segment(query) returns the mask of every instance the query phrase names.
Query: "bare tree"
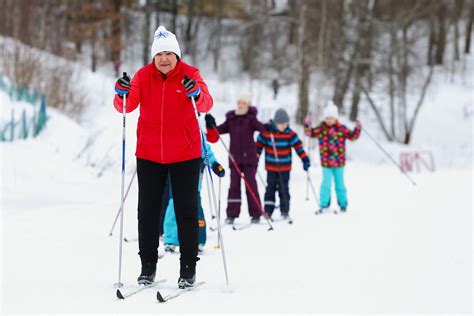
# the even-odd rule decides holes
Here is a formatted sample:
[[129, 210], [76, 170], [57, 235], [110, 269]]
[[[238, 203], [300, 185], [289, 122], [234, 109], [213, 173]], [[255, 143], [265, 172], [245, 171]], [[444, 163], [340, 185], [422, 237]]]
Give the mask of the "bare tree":
[[470, 0], [470, 2], [469, 6], [466, 6], [470, 9], [469, 10], [468, 20], [466, 24], [465, 38], [464, 53], [466, 54], [470, 54], [470, 50], [472, 33], [473, 26], [474, 12], [474, 0]]
[[[143, 5], [144, 17], [143, 32], [142, 36], [143, 42], [142, 56], [143, 64], [145, 65], [149, 63], [150, 59], [150, 26], [151, 4], [151, 0], [146, 0], [144, 7]], [[158, 15], [158, 12], [155, 13]]]

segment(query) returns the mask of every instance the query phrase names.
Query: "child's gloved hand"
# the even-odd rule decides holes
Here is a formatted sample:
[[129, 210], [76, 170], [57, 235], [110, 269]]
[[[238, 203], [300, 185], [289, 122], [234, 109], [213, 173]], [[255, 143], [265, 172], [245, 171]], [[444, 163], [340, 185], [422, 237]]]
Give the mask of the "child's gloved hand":
[[311, 127], [312, 123], [312, 119], [310, 114], [309, 114], [305, 117], [304, 122], [304, 126]]
[[264, 124], [264, 126], [267, 132], [268, 131], [272, 131], [273, 127], [274, 127], [274, 123], [273, 120], [270, 120], [268, 123]]
[[205, 116], [206, 127], [207, 129], [211, 129], [216, 128], [217, 124], [215, 119], [211, 114], [207, 113]]
[[219, 177], [224, 177], [225, 173], [225, 171], [223, 167], [219, 163], [215, 162], [214, 162], [211, 167], [214, 173]]
[[309, 171], [307, 170], [309, 169], [311, 164], [310, 165], [310, 161], [306, 156], [303, 160], [303, 168], [305, 171]]
[[361, 123], [357, 118], [356, 121], [356, 128], [360, 128], [359, 129], [362, 127]]

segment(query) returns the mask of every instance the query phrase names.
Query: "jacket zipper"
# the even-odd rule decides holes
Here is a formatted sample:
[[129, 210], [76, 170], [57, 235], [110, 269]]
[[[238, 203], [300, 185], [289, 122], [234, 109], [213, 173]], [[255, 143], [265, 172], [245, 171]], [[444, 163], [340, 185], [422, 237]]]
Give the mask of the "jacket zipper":
[[164, 80], [163, 85], [162, 91], [161, 110], [161, 121], [160, 142], [161, 146], [160, 146], [161, 153], [161, 157], [163, 164], [164, 162], [164, 158], [163, 145], [163, 128], [164, 122], [163, 118], [164, 104], [164, 94], [166, 82]]

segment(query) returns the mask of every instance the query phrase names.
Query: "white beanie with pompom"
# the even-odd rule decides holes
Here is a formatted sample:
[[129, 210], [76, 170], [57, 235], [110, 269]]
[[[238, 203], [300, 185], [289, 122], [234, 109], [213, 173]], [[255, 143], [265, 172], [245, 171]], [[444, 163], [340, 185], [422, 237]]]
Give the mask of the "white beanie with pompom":
[[175, 53], [181, 59], [181, 51], [177, 40], [175, 34], [169, 31], [163, 26], [159, 26], [154, 35], [154, 40], [151, 49], [151, 58], [153, 59], [155, 55], [161, 52], [168, 51]]
[[340, 119], [339, 118], [339, 114], [338, 107], [331, 101], [329, 101], [327, 106], [324, 108], [323, 115], [322, 119], [324, 120], [328, 118]]

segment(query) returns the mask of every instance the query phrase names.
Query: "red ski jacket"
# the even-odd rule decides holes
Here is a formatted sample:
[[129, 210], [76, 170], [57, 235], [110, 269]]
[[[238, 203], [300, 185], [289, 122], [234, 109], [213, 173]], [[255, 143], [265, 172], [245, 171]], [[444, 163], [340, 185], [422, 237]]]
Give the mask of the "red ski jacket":
[[[152, 62], [138, 70], [131, 81], [131, 87], [127, 99], [126, 113], [135, 110], [140, 103], [140, 113], [137, 128], [137, 138], [136, 157], [164, 164], [179, 162], [201, 157], [201, 139], [197, 122], [191, 100], [186, 95], [185, 88], [181, 82], [186, 75], [195, 80], [200, 87], [201, 92], [199, 98], [196, 102], [198, 112], [207, 112], [213, 107], [213, 101], [208, 89], [197, 68], [188, 65], [182, 61], [178, 61], [176, 67], [165, 76], [158, 71]], [[123, 112], [123, 99], [116, 94], [114, 101], [114, 105], [118, 112]]]

